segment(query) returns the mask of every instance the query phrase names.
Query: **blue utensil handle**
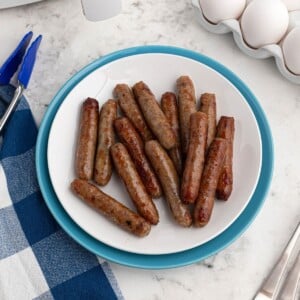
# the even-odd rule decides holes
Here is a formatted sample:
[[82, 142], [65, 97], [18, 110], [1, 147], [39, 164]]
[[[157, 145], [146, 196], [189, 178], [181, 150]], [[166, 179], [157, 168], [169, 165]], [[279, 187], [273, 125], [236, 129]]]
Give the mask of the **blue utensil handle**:
[[25, 87], [23, 88], [27, 88], [32, 72], [35, 62], [38, 49], [42, 39], [42, 35], [39, 35], [31, 45], [28, 50], [24, 58], [18, 77], [19, 82]]
[[26, 50], [33, 35], [32, 31], [30, 31], [24, 36], [18, 45], [4, 63], [0, 69], [0, 85], [5, 85], [9, 84], [10, 80], [14, 74], [17, 70], [20, 64], [21, 63]]

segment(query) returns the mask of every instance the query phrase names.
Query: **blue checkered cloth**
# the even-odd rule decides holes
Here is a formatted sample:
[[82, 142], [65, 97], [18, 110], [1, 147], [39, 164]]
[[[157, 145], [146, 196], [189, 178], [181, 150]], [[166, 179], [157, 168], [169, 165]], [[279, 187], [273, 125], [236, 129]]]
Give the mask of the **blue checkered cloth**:
[[[37, 135], [37, 128], [26, 100], [24, 96], [5, 129], [0, 147], [0, 299], [10, 300], [31, 299], [123, 299], [122, 295], [115, 278], [107, 262], [97, 257], [84, 249], [70, 238], [59, 226], [51, 215], [46, 206], [40, 192], [36, 176], [35, 165], [35, 146]], [[11, 99], [15, 88], [8, 86], [0, 89], [0, 116], [6, 108], [2, 101], [7, 102]]]

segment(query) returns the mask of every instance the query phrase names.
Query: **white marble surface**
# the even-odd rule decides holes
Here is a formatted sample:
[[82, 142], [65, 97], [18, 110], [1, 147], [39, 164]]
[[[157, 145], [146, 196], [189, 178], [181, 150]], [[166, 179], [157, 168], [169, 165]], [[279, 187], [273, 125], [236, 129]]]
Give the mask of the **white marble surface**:
[[239, 76], [251, 89], [258, 98], [268, 118], [273, 133], [275, 150], [275, 163], [274, 176], [270, 193], [260, 213], [245, 234], [220, 253], [204, 261], [193, 265], [175, 269], [154, 271], [135, 269], [113, 264], [112, 268], [126, 299], [134, 300], [167, 299], [217, 299], [230, 300], [251, 299], [280, 254], [300, 217], [300, 161], [299, 157], [300, 141], [299, 131], [300, 125], [300, 86], [290, 83], [279, 74], [272, 59], [256, 60], [242, 54], [233, 41], [231, 35], [218, 36], [207, 32], [199, 26], [195, 18], [190, 1], [178, 0], [124, 0], [122, 14], [104, 22], [93, 23], [86, 20], [82, 13], [79, 0], [47, 0], [36, 4], [0, 11], [0, 61], [2, 61], [27, 30], [33, 30], [35, 34], [42, 33], [44, 37], [30, 85], [26, 93], [38, 123], [40, 122], [49, 103], [59, 88], [68, 78], [87, 64], [102, 55], [127, 47], [146, 44], [159, 44], [179, 46], [203, 53], [223, 63]]

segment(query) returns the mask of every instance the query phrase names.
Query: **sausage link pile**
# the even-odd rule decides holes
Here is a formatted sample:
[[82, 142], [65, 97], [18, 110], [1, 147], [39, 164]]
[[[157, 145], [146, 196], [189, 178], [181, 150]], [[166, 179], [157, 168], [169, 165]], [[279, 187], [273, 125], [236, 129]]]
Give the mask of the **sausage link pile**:
[[[233, 158], [234, 124], [234, 117], [222, 116], [217, 124], [216, 99], [214, 94], [205, 93], [200, 96], [200, 108], [197, 112], [195, 89], [193, 82], [189, 76], [180, 76], [176, 82], [176, 92], [167, 92], [162, 95], [160, 105], [151, 90], [144, 82], [140, 81], [131, 88], [125, 84], [117, 84], [113, 92], [115, 99], [109, 99], [102, 107], [99, 114], [99, 105], [96, 99], [88, 98], [82, 103], [75, 163], [76, 178], [71, 184], [71, 188], [78, 197], [122, 228], [140, 237], [148, 235], [152, 226], [159, 223], [158, 211], [152, 199], [164, 196], [176, 223], [184, 227], [204, 227], [209, 221], [212, 214], [215, 198], [227, 201], [232, 191], [233, 179], [232, 162]], [[136, 213], [98, 188], [108, 184], [114, 168], [123, 182], [136, 209]], [[121, 116], [117, 116], [119, 106]]]

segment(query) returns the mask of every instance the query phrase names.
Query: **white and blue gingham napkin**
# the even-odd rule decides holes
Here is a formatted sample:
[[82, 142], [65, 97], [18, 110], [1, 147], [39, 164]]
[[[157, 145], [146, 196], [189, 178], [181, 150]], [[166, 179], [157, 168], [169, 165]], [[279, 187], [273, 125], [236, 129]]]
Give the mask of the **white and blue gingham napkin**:
[[[10, 120], [5, 129], [0, 150], [0, 299], [10, 300], [31, 299], [123, 299], [115, 278], [107, 262], [103, 261], [84, 249], [65, 234], [50, 214], [41, 195], [37, 181], [35, 167], [35, 146], [37, 135], [37, 128], [27, 102], [23, 96], [17, 109]], [[0, 90], [0, 117], [5, 109], [3, 102], [8, 102], [12, 97], [14, 91], [13, 87], [9, 86]]]

